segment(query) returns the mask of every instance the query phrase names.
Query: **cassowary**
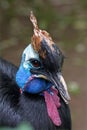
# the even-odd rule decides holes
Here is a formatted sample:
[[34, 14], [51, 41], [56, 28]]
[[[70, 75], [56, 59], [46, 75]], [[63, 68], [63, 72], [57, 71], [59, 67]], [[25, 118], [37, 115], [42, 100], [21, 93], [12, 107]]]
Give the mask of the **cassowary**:
[[30, 19], [33, 24], [34, 28], [34, 33], [30, 44], [26, 48], [23, 53], [21, 63], [19, 69], [14, 65], [0, 58], [0, 126], [16, 127], [16, 126], [22, 122], [28, 122], [32, 125], [35, 130], [71, 130], [71, 117], [69, 108], [68, 103], [70, 99], [67, 89], [67, 87], [62, 75], [61, 70], [64, 58], [63, 54], [60, 50], [55, 44], [49, 34], [45, 31], [38, 28], [36, 19], [32, 12], [31, 13]]

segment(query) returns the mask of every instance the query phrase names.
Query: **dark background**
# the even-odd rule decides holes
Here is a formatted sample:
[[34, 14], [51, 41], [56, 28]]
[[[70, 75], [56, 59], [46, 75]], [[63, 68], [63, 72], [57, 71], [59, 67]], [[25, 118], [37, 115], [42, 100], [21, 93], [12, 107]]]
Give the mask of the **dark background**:
[[19, 66], [20, 61], [22, 52], [27, 45], [31, 42], [31, 37], [33, 34], [33, 28], [31, 22], [30, 24], [29, 15], [30, 11], [33, 10], [33, 11], [36, 16], [38, 20], [39, 27], [48, 31], [51, 35], [54, 40], [58, 45], [67, 58], [66, 57], [65, 61], [62, 72], [65, 79], [67, 83], [69, 92], [71, 96], [70, 109], [71, 107], [72, 120], [73, 130], [87, 130], [87, 100], [86, 102], [87, 94], [87, 85], [86, 87], [87, 81], [87, 1], [85, 0], [72, 0], [74, 1], [66, 0], [36, 0], [38, 1], [32, 0], [0, 0], [0, 56], [12, 62], [16, 65]]

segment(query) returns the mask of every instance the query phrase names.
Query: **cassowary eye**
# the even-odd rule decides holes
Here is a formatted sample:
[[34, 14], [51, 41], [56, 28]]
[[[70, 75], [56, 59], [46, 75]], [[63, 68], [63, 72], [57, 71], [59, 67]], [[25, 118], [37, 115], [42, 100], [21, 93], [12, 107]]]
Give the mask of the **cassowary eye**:
[[41, 66], [40, 60], [39, 62], [37, 59], [30, 59], [31, 64], [35, 67], [37, 67], [37, 68]]

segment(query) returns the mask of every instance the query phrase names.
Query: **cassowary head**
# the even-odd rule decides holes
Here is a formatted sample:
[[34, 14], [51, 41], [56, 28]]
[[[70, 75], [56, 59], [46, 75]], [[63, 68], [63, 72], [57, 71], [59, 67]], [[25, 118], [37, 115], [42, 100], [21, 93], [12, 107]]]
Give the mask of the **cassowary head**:
[[35, 94], [39, 94], [45, 92], [43, 91], [48, 91], [51, 87], [56, 88], [59, 92], [61, 96], [67, 104], [69, 99], [70, 100], [69, 94], [68, 93], [66, 84], [62, 76], [61, 71], [62, 66], [64, 58], [63, 54], [53, 41], [49, 34], [45, 31], [44, 30], [40, 30], [37, 24], [37, 21], [35, 17], [31, 11], [30, 19], [33, 24], [34, 28], [34, 33], [31, 40], [31, 44], [28, 45], [24, 51], [22, 55], [22, 60], [18, 71], [16, 75], [16, 79], [17, 83], [22, 90], [23, 91], [25, 91], [29, 93]]

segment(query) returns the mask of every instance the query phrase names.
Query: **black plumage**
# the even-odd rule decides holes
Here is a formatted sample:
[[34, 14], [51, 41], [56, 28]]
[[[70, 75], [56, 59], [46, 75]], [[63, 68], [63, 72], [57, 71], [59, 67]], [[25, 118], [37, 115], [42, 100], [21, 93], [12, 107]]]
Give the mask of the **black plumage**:
[[21, 123], [23, 121], [29, 122], [35, 129], [36, 130], [71, 130], [71, 119], [69, 107], [62, 99], [60, 96], [61, 107], [58, 109], [62, 123], [61, 126], [58, 127], [54, 125], [48, 116], [46, 106], [44, 99], [44, 97], [40, 95], [36, 94], [33, 95], [26, 92], [25, 92], [22, 94], [20, 94], [20, 91], [18, 86], [15, 81], [15, 76], [18, 69], [16, 66], [2, 59], [0, 59], [0, 126], [5, 126], [14, 127]]

